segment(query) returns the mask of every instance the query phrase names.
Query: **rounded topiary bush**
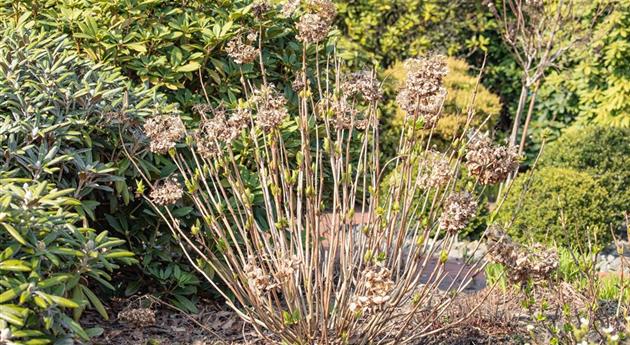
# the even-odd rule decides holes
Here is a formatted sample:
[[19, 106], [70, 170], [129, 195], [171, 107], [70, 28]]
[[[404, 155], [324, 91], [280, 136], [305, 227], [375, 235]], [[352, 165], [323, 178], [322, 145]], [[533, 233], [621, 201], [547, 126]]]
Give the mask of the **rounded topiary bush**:
[[630, 203], [630, 128], [604, 127], [590, 126], [592, 127], [571, 127], [556, 141], [552, 143], [545, 149], [540, 161], [540, 166], [547, 167], [564, 167], [587, 173], [593, 177], [601, 186], [607, 190], [614, 213], [614, 219], [617, 224], [621, 224], [624, 218], [623, 214], [628, 211]]
[[525, 241], [531, 240], [568, 246], [585, 245], [590, 237], [596, 236], [597, 242], [603, 243], [610, 238], [609, 225], [613, 214], [608, 198], [608, 193], [596, 180], [586, 173], [565, 168], [547, 167], [536, 171], [533, 175], [525, 174], [519, 176], [514, 183], [506, 200], [499, 212], [499, 220], [506, 225], [508, 232], [513, 236]]

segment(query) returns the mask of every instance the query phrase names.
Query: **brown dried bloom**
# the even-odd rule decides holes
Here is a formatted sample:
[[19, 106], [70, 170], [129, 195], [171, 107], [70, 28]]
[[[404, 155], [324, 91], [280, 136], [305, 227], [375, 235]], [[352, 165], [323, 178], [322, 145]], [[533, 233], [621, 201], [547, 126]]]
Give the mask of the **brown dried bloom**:
[[518, 166], [518, 156], [516, 148], [513, 146], [509, 147], [494, 145], [489, 137], [475, 137], [468, 146], [468, 150], [466, 156], [466, 166], [471, 176], [476, 176], [481, 184], [494, 184], [502, 181], [506, 179], [510, 173], [514, 172]]
[[153, 202], [160, 205], [171, 205], [175, 203], [182, 198], [183, 194], [183, 190], [176, 178], [172, 177], [161, 182], [156, 183], [153, 188], [149, 195]]
[[243, 37], [239, 35], [228, 42], [226, 49], [226, 51], [231, 58], [238, 64], [247, 64], [255, 61], [259, 54], [259, 50], [252, 45], [253, 41], [255, 40], [255, 36], [248, 35], [246, 40], [244, 41]]
[[147, 120], [144, 125], [144, 131], [150, 142], [150, 148], [151, 152], [162, 154], [167, 153], [169, 149], [175, 147], [176, 143], [185, 136], [186, 130], [182, 121], [177, 115], [160, 115]]
[[449, 232], [450, 233], [455, 233], [465, 228], [469, 220], [475, 215], [477, 207], [477, 202], [471, 194], [467, 192], [452, 193], [446, 200], [446, 204], [439, 220], [440, 228]]
[[297, 256], [290, 256], [292, 257], [285, 258], [280, 261], [278, 265], [277, 270], [274, 276], [276, 280], [279, 284], [287, 282], [299, 268], [300, 260]]
[[451, 174], [451, 167], [447, 158], [438, 152], [433, 151], [429, 151], [425, 157], [424, 161], [419, 164], [423, 169], [418, 181], [423, 188], [438, 188], [444, 186], [450, 180]]
[[286, 106], [286, 99], [275, 88], [273, 84], [268, 85], [270, 86], [263, 86], [259, 89], [255, 90], [252, 100], [256, 107], [257, 111], [257, 122], [263, 129], [268, 130], [278, 128], [282, 123], [284, 119], [289, 115]]
[[446, 95], [446, 90], [443, 86], [443, 79], [447, 72], [445, 58], [440, 55], [435, 55], [430, 57], [411, 59], [406, 60], [404, 65], [407, 75], [404, 86], [400, 91], [397, 97], [397, 101], [401, 109], [405, 111], [408, 116], [418, 116], [425, 119], [425, 127], [431, 127], [436, 121], [439, 115], [440, 108]]
[[376, 266], [378, 267], [368, 267], [362, 272], [358, 286], [359, 290], [364, 287], [365, 291], [359, 295], [354, 296], [348, 308], [353, 312], [359, 311], [364, 312], [370, 312], [385, 304], [391, 297], [389, 294], [392, 289], [394, 284], [391, 278], [391, 272], [386, 268]]
[[282, 14], [286, 17], [290, 17], [296, 12], [299, 7], [300, 3], [300, 0], [287, 0], [282, 4], [282, 8], [281, 10]]
[[240, 108], [233, 112], [231, 116], [227, 118], [226, 111], [221, 107], [213, 109], [214, 117], [210, 119], [205, 119], [201, 121], [199, 128], [194, 134], [194, 138], [197, 146], [197, 152], [204, 158], [208, 159], [216, 156], [221, 151], [220, 144], [225, 143], [230, 144], [250, 122], [251, 114], [248, 109]]
[[156, 318], [155, 311], [151, 309], [147, 308], [135, 308], [124, 310], [118, 313], [118, 319], [135, 325], [140, 327], [144, 327], [154, 325], [156, 322]]
[[501, 229], [494, 225], [488, 232], [488, 241], [489, 247], [488, 256], [490, 260], [503, 265], [506, 269], [508, 279], [514, 283], [525, 283], [530, 279], [535, 282], [546, 280], [559, 266], [559, 259], [557, 251], [550, 249], [539, 243], [526, 247], [516, 243]]
[[362, 71], [360, 72], [353, 73], [347, 76], [345, 82], [343, 83], [342, 88], [347, 96], [357, 95], [361, 95], [363, 99], [369, 102], [379, 101], [382, 97], [382, 92], [380, 86], [380, 84], [371, 71]]
[[272, 281], [272, 279], [270, 275], [266, 273], [263, 269], [256, 264], [256, 260], [252, 257], [248, 257], [248, 262], [243, 268], [247, 278], [249, 287], [253, 290], [258, 297], [262, 297], [264, 294], [272, 289], [276, 286]]
[[328, 0], [310, 0], [307, 4], [308, 13], [301, 16], [296, 26], [298, 30], [297, 38], [304, 43], [318, 43], [324, 40], [328, 33], [336, 15], [336, 9], [334, 3]]
[[258, 19], [262, 19], [266, 13], [267, 13], [271, 10], [271, 6], [268, 0], [257, 0], [253, 2], [252, 7], [252, 12], [254, 16]]

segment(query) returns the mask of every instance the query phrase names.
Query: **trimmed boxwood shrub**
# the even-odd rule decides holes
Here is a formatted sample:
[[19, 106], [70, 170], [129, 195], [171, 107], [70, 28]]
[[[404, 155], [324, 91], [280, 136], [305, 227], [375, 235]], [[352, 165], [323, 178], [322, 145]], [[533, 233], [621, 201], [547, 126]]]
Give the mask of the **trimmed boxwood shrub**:
[[540, 166], [564, 167], [587, 173], [597, 181], [601, 186], [607, 190], [614, 212], [614, 219], [618, 226], [623, 223], [623, 214], [628, 211], [630, 203], [630, 128], [604, 127], [591, 126], [589, 127], [571, 127], [556, 141], [552, 143], [545, 149], [540, 161]]
[[610, 239], [609, 225], [613, 214], [607, 192], [598, 182], [587, 173], [565, 168], [545, 167], [531, 174], [522, 174], [515, 180], [509, 195], [499, 212], [498, 219], [505, 224], [508, 231], [511, 235], [524, 241], [537, 241], [567, 246], [586, 245], [589, 237], [596, 236], [598, 243], [604, 243]]

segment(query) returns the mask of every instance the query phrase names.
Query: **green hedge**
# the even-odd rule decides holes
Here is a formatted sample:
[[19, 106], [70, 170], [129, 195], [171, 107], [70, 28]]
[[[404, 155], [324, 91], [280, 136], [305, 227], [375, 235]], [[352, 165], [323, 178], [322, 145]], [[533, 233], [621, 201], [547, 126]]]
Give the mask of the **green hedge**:
[[597, 236], [598, 243], [606, 243], [610, 238], [610, 232], [609, 225], [613, 217], [613, 212], [607, 191], [594, 179], [587, 173], [565, 168], [547, 167], [534, 172], [531, 176], [526, 173], [521, 175], [515, 180], [509, 195], [499, 212], [498, 219], [505, 224], [508, 231], [514, 237], [524, 241], [535, 241], [558, 244], [563, 246], [586, 245], [589, 237]]
[[596, 180], [603, 188], [607, 190], [614, 213], [614, 219], [618, 226], [624, 222], [624, 212], [628, 212], [630, 207], [630, 128], [608, 127], [600, 127], [590, 126], [588, 127], [573, 127], [566, 130], [560, 138], [545, 148], [540, 160], [540, 166], [547, 167], [559, 167], [570, 168], [588, 174]]

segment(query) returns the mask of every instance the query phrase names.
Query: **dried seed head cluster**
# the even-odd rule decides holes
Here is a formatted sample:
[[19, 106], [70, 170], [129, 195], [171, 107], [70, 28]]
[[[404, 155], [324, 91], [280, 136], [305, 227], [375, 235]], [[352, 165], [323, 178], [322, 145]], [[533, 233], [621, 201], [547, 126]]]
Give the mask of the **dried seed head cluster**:
[[181, 119], [175, 115], [160, 115], [147, 120], [144, 125], [144, 131], [150, 142], [150, 148], [151, 152], [162, 154], [167, 153], [169, 149], [175, 147], [176, 143], [184, 137], [186, 133], [185, 127]]
[[197, 148], [197, 152], [204, 158], [208, 159], [214, 157], [221, 152], [221, 143], [230, 144], [239, 134], [250, 123], [251, 113], [249, 109], [241, 108], [236, 109], [228, 118], [224, 108], [220, 107], [212, 109], [214, 117], [202, 120], [198, 130], [194, 132], [194, 137]]
[[293, 275], [298, 269], [301, 262], [297, 256], [293, 256], [286, 258], [282, 259], [278, 264], [277, 270], [274, 275], [274, 277], [279, 284], [284, 283], [290, 280]]
[[471, 176], [476, 176], [481, 184], [494, 184], [502, 181], [506, 179], [510, 173], [514, 172], [518, 166], [518, 156], [516, 146], [509, 147], [494, 145], [489, 137], [476, 137], [469, 143], [466, 157], [466, 166]]
[[183, 194], [183, 190], [180, 184], [176, 178], [172, 177], [161, 182], [156, 183], [149, 195], [152, 201], [159, 205], [170, 205], [174, 204], [182, 198]]
[[334, 3], [328, 0], [312, 0], [307, 3], [308, 12], [301, 16], [296, 26], [298, 30], [297, 38], [304, 43], [318, 43], [324, 40], [328, 33], [336, 15], [336, 9]]
[[263, 86], [259, 89], [255, 90], [253, 95], [252, 100], [256, 107], [257, 113], [257, 122], [263, 129], [268, 130], [274, 129], [279, 127], [288, 115], [286, 99], [276, 89], [273, 84], [267, 86]]
[[300, 0], [286, 0], [282, 5], [281, 11], [282, 13], [285, 17], [290, 17], [296, 12], [299, 7], [300, 3]]
[[514, 283], [525, 283], [530, 280], [538, 282], [548, 279], [553, 272], [559, 267], [559, 260], [558, 253], [552, 249], [547, 249], [544, 245], [537, 243], [529, 247], [525, 247], [516, 243], [501, 229], [494, 227], [488, 233], [488, 241], [489, 247], [488, 256], [490, 260], [503, 265], [506, 269], [508, 279]]
[[154, 325], [156, 322], [156, 315], [154, 310], [147, 308], [133, 308], [124, 310], [118, 313], [118, 319], [135, 325], [140, 327], [144, 327]]
[[252, 4], [252, 12], [254, 16], [258, 19], [262, 19], [266, 13], [270, 11], [272, 7], [268, 0], [255, 0]]
[[248, 263], [242, 268], [245, 274], [248, 282], [249, 287], [255, 292], [256, 296], [261, 297], [266, 293], [275, 287], [275, 285], [272, 281], [271, 276], [264, 271], [261, 267], [256, 264], [256, 260], [252, 257], [248, 257]]
[[443, 79], [447, 72], [445, 57], [440, 55], [435, 55], [430, 57], [409, 59], [404, 64], [405, 70], [407, 75], [404, 86], [399, 92], [397, 98], [397, 102], [400, 108], [406, 112], [408, 116], [424, 118], [426, 128], [433, 126], [439, 115], [439, 111], [442, 103], [446, 95], [446, 90], [443, 85]]
[[256, 36], [249, 34], [245, 40], [243, 38], [241, 35], [238, 36], [229, 41], [226, 48], [226, 51], [231, 58], [238, 64], [247, 64], [255, 61], [258, 56], [259, 50], [252, 44], [255, 40]]
[[357, 312], [368, 313], [385, 304], [391, 297], [389, 294], [393, 287], [394, 283], [391, 279], [391, 273], [387, 268], [375, 266], [377, 267], [367, 267], [362, 273], [358, 285], [358, 289], [365, 289], [361, 295], [354, 296], [349, 307], [352, 312]]
[[477, 207], [477, 203], [473, 195], [467, 192], [452, 193], [446, 200], [446, 204], [439, 220], [440, 228], [449, 232], [450, 233], [455, 233], [465, 228], [469, 221], [476, 213]]
[[424, 160], [424, 161], [420, 163], [421, 168], [423, 169], [419, 178], [418, 181], [423, 188], [438, 188], [447, 184], [451, 177], [451, 168], [448, 159], [438, 152], [432, 151], [428, 151]]
[[358, 95], [362, 96], [365, 101], [372, 102], [382, 99], [382, 93], [379, 82], [374, 75], [374, 73], [369, 71], [362, 71], [360, 72], [353, 73], [347, 76], [345, 81], [342, 86], [343, 92], [348, 96]]

